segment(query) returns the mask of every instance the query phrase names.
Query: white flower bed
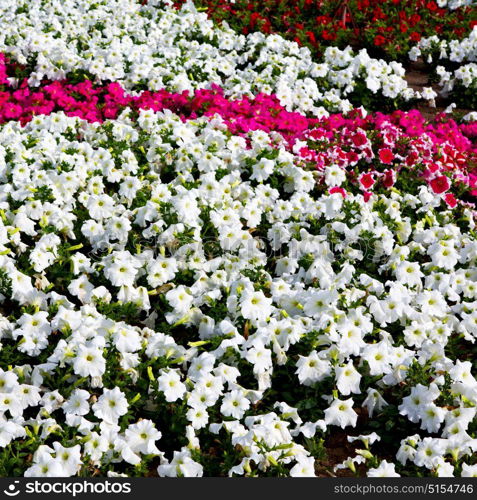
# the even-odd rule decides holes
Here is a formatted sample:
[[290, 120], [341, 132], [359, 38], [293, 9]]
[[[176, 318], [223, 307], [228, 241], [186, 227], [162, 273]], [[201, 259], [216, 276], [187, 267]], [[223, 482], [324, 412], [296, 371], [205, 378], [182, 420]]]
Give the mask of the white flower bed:
[[224, 474], [313, 475], [317, 443], [342, 429], [365, 447], [341, 466], [364, 465], [370, 475], [396, 475], [395, 464], [381, 458], [378, 440], [385, 442], [386, 458], [397, 451], [396, 464], [427, 473], [476, 475], [474, 438], [477, 391], [471, 352], [477, 336], [477, 243], [470, 211], [453, 212], [424, 186], [415, 194], [375, 195], [366, 203], [361, 195], [322, 194], [316, 189], [313, 175], [273, 137], [259, 131], [250, 133], [250, 148], [245, 148], [245, 138], [230, 136], [219, 119], [182, 122], [173, 114], [142, 111], [136, 123], [125, 112], [118, 120], [98, 125], [57, 114], [36, 118], [24, 128], [11, 122], [0, 129], [0, 237], [2, 357], [9, 362], [0, 372], [0, 447], [40, 445], [24, 475], [71, 475], [95, 469], [110, 475], [139, 473], [157, 456], [161, 476], [201, 476], [211, 459], [207, 452], [213, 442], [230, 451]]

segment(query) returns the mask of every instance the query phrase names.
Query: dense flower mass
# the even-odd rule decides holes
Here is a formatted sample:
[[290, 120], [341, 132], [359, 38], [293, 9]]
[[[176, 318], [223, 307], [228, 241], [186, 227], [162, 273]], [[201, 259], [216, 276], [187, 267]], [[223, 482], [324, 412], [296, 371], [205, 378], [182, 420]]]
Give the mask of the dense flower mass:
[[[276, 93], [282, 103], [290, 109], [322, 115], [328, 111], [346, 111], [365, 102], [367, 108], [381, 106], [395, 107], [397, 103], [408, 103], [420, 95], [411, 89], [404, 79], [404, 67], [399, 63], [370, 58], [365, 49], [355, 54], [349, 47], [343, 50], [331, 46], [319, 62], [313, 60], [309, 50], [275, 35], [270, 36], [258, 31], [245, 37], [225, 27], [217, 27], [189, 2], [180, 11], [168, 6], [167, 0], [149, 0], [145, 6], [132, 0], [64, 2], [57, 0], [50, 2], [22, 0], [0, 6], [0, 49], [15, 61], [18, 75], [27, 75], [29, 85], [38, 86], [44, 78], [60, 81], [66, 77], [121, 82], [128, 90], [151, 89], [178, 92], [206, 87], [213, 83], [222, 86], [230, 96], [260, 93]], [[124, 25], [124, 15], [135, 21]]]
[[[225, 21], [231, 26], [244, 33], [259, 31], [267, 33], [278, 33], [303, 45], [309, 47], [312, 52], [320, 56], [329, 45], [345, 46], [352, 44], [363, 46], [374, 53], [394, 58], [406, 58], [408, 50], [423, 38], [437, 33], [447, 40], [461, 39], [477, 24], [477, 12], [471, 5], [473, 0], [385, 0], [378, 2], [370, 0], [351, 0], [344, 2], [329, 0], [314, 1], [309, 0], [199, 0], [195, 4], [206, 9], [210, 17], [219, 22]], [[183, 5], [187, 0], [178, 0], [175, 5]]]
[[[219, 119], [199, 118], [185, 122], [172, 113], [142, 110], [134, 121], [126, 110], [117, 120], [95, 125], [57, 113], [32, 120], [27, 126], [4, 124], [1, 133], [5, 166], [2, 172], [2, 307], [11, 312], [2, 321], [4, 359], [13, 367], [4, 369], [3, 412], [11, 429], [4, 437], [5, 446], [28, 446], [23, 438], [33, 432], [33, 441], [42, 443], [25, 474], [38, 475], [46, 463], [49, 473], [72, 474], [91, 466], [118, 473], [161, 456], [160, 474], [176, 474], [168, 450], [189, 458], [184, 474], [196, 475], [219, 466], [206, 450], [217, 434], [225, 447], [240, 443], [225, 473], [242, 475], [245, 471], [298, 470], [311, 455], [306, 440], [318, 441], [336, 427], [359, 426], [361, 432], [370, 432], [381, 419], [394, 421], [405, 443], [417, 430], [442, 434], [438, 439], [441, 462], [456, 446], [462, 463], [475, 451], [467, 427], [456, 414], [475, 405], [470, 364], [459, 359], [459, 351], [475, 341], [472, 313], [475, 261], [472, 212], [460, 204], [453, 208], [422, 183], [414, 195], [393, 191], [391, 195], [337, 192], [340, 171], [327, 166], [323, 189], [318, 188], [312, 171], [302, 167], [291, 152], [263, 131], [250, 131], [246, 137], [231, 134]], [[278, 393], [284, 377], [296, 378], [294, 394]], [[59, 458], [66, 441], [76, 459], [64, 465]], [[411, 465], [434, 470], [436, 461], [419, 462], [410, 457]], [[462, 425], [462, 438], [448, 437], [452, 425]]]
[[[409, 171], [405, 178], [426, 178], [436, 194], [449, 191], [452, 179], [461, 192], [475, 189], [477, 182], [476, 161], [477, 149], [469, 138], [477, 135], [477, 124], [459, 125], [443, 116], [437, 123], [427, 123], [419, 112], [395, 112], [391, 115], [376, 114], [364, 117], [361, 111], [346, 117], [340, 114], [319, 119], [306, 117], [283, 108], [275, 97], [261, 94], [252, 99], [247, 97], [237, 100], [228, 100], [221, 89], [215, 86], [210, 90], [199, 90], [190, 96], [188, 91], [178, 93], [145, 91], [136, 96], [128, 94], [115, 82], [103, 87], [95, 87], [88, 80], [74, 85], [56, 82], [31, 90], [24, 81], [23, 87], [17, 90], [9, 89], [4, 93], [4, 106], [0, 114], [0, 121], [17, 120], [25, 124], [36, 116], [62, 110], [69, 116], [76, 116], [91, 122], [101, 122], [107, 118], [115, 118], [126, 108], [160, 111], [167, 109], [178, 113], [182, 120], [193, 119], [202, 114], [209, 116], [219, 115], [232, 133], [245, 134], [250, 131], [279, 132], [290, 148], [300, 148], [300, 155], [325, 175], [327, 167], [344, 170], [350, 181], [357, 180], [366, 191], [378, 183], [387, 188], [394, 186], [402, 170], [401, 161]], [[380, 166], [377, 170], [373, 162], [376, 158]]]
[[[0, 6], [0, 474], [6, 476], [276, 476], [364, 475], [371, 476], [477, 476], [477, 242], [475, 201], [477, 194], [477, 121], [440, 112], [431, 119], [408, 107], [422, 94], [407, 86], [404, 65], [371, 58], [366, 51], [328, 46], [321, 59], [278, 34], [234, 32], [235, 26], [215, 25], [189, 1], [181, 10], [170, 1], [21, 1]], [[462, 21], [462, 2], [437, 1], [421, 7]], [[472, 62], [465, 40], [448, 43], [452, 54], [463, 51], [461, 62]], [[410, 55], [431, 57], [431, 42], [422, 41]], [[391, 19], [400, 2], [383, 2], [380, 7]], [[331, 459], [329, 451], [341, 441], [345, 454]]]

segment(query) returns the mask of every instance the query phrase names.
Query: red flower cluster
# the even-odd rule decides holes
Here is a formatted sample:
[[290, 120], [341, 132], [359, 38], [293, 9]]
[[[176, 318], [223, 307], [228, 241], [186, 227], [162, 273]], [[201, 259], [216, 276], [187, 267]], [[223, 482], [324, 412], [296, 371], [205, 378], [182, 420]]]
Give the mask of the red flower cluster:
[[[471, 199], [463, 193], [477, 195], [477, 123], [461, 125], [443, 115], [438, 116], [434, 122], [427, 122], [419, 111], [414, 110], [407, 112], [397, 111], [389, 115], [378, 113], [363, 117], [358, 109], [347, 116], [337, 114], [321, 120], [308, 132], [304, 134], [308, 144], [300, 150], [300, 155], [308, 162], [323, 173], [327, 167], [337, 165], [346, 170], [349, 183], [348, 187], [355, 185], [368, 197], [374, 189], [397, 187], [410, 193], [409, 184], [426, 182], [436, 195], [442, 195], [445, 202], [450, 206], [457, 204], [456, 193], [460, 199]], [[342, 186], [339, 191], [345, 196], [347, 190]]]

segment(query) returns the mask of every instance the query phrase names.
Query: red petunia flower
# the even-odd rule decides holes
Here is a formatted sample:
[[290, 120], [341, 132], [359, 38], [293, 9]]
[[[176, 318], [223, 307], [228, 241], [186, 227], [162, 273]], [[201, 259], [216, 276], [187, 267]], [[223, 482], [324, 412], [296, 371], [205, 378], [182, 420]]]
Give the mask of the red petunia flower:
[[340, 187], [336, 186], [329, 189], [329, 194], [339, 193], [344, 198], [346, 198], [347, 195], [345, 189], [344, 189]]
[[441, 194], [449, 190], [450, 186], [450, 184], [449, 179], [445, 176], [440, 176], [436, 177], [430, 181], [430, 185], [432, 189], [435, 194]]
[[356, 133], [351, 137], [353, 144], [357, 147], [364, 146], [362, 145], [367, 144], [367, 137], [365, 134], [361, 133]]
[[358, 154], [353, 151], [351, 151], [347, 153], [347, 159], [349, 164], [355, 164], [359, 161], [359, 157]]
[[310, 31], [307, 31], [306, 34], [310, 43], [314, 45], [316, 45], [316, 39], [314, 33]]
[[385, 164], [391, 164], [394, 159], [394, 155], [392, 151], [388, 148], [381, 148], [379, 152], [379, 157], [381, 162]]
[[386, 188], [389, 188], [393, 186], [395, 182], [395, 174], [393, 170], [389, 169], [384, 172], [383, 182], [382, 180], [383, 184]]
[[444, 199], [447, 204], [450, 208], [454, 208], [457, 204], [457, 200], [454, 195], [455, 194], [449, 193], [448, 193], [444, 195]]
[[409, 22], [411, 26], [415, 26], [416, 24], [420, 22], [421, 18], [422, 17], [418, 14], [414, 14], [409, 18]]
[[373, 173], [362, 173], [359, 177], [359, 183], [362, 185], [360, 186], [366, 190], [367, 190], [373, 186], [375, 182], [375, 180], [373, 176]]

